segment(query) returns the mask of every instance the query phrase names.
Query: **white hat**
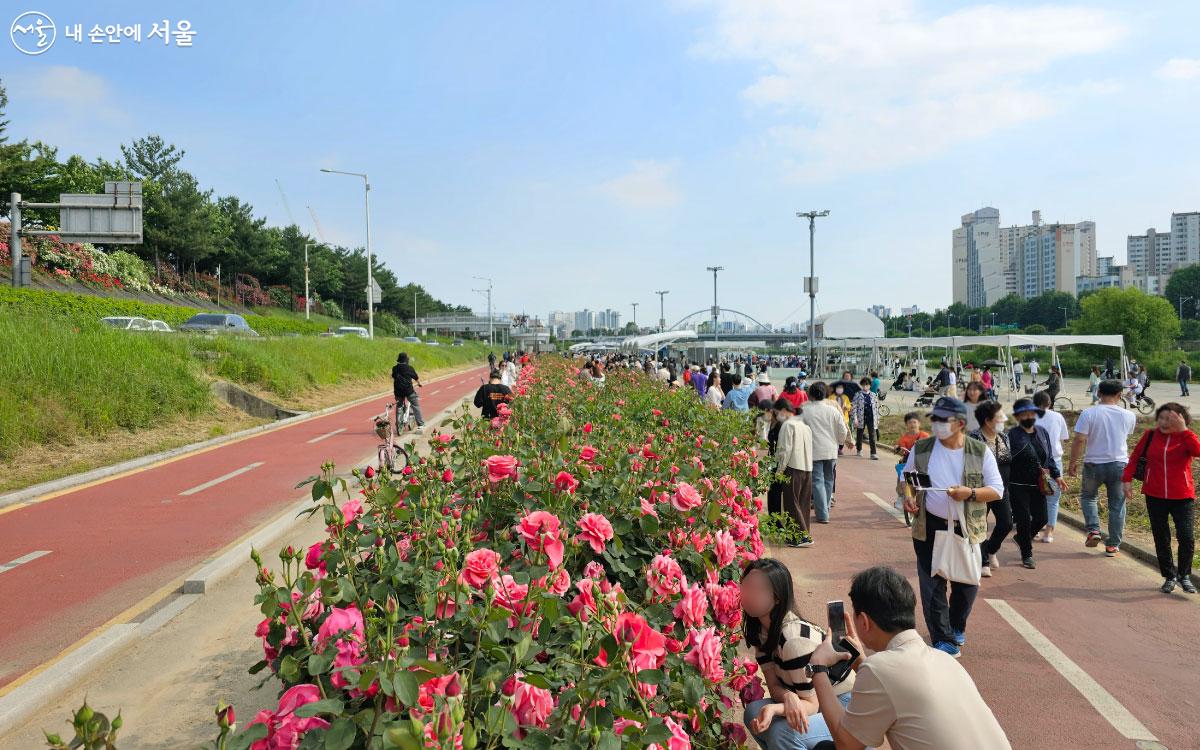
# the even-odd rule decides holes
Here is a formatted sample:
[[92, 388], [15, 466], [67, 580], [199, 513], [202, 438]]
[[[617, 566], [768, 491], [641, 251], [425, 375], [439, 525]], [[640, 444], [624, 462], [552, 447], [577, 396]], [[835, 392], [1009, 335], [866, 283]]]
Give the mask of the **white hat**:
[[760, 373], [757, 380], [758, 384], [770, 384], [770, 378], [768, 373]]

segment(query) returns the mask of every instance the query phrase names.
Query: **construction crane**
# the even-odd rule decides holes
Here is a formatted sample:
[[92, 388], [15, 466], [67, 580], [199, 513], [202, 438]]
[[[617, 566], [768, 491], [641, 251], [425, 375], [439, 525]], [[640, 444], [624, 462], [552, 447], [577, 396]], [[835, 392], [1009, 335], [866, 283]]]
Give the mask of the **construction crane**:
[[325, 236], [314, 209], [309, 204], [306, 207], [311, 215], [315, 228], [323, 243], [327, 244], [327, 240]]
[[281, 183], [278, 178], [275, 178], [276, 185], [282, 200], [285, 210], [288, 215], [290, 223], [293, 225], [298, 225], [294, 218], [286, 195]]

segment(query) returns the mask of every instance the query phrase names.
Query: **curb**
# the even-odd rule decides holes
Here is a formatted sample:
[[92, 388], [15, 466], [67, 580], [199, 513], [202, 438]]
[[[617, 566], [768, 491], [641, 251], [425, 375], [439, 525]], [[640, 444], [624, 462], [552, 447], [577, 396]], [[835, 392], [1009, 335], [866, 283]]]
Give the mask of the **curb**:
[[[23, 488], [0, 496], [0, 508], [21, 503], [44, 495], [62, 491], [93, 482], [114, 477], [121, 474], [204, 450], [247, 437], [285, 427], [342, 410], [389, 395], [391, 391], [381, 391], [361, 398], [313, 411], [199, 442], [152, 454]], [[477, 368], [470, 367], [448, 373], [428, 382], [433, 383]]]
[[[1123, 538], [1120, 548], [1122, 553], [1151, 567], [1156, 573], [1159, 571], [1157, 554], [1154, 550], [1149, 550], [1137, 543]], [[1086, 534], [1088, 530], [1082, 516], [1077, 514], [1071, 509], [1065, 508], [1060, 505], [1058, 516], [1061, 521], [1065, 521], [1068, 525]]]
[[[190, 606], [201, 600], [206, 591], [247, 563], [250, 547], [264, 547], [287, 533], [300, 523], [297, 514], [312, 503], [310, 495], [291, 504], [283, 513], [231, 544], [184, 577], [181, 587], [146, 608], [150, 614], [139, 622], [118, 623], [109, 626], [74, 649], [50, 662], [49, 666], [7, 694], [0, 696], [0, 738], [15, 729], [39, 709], [70, 688], [94, 669], [123, 649], [155, 633]], [[427, 420], [427, 428], [438, 426], [452, 418], [471, 396], [466, 396]], [[373, 450], [354, 466], [370, 463], [376, 456]], [[412, 442], [427, 435], [421, 432]]]

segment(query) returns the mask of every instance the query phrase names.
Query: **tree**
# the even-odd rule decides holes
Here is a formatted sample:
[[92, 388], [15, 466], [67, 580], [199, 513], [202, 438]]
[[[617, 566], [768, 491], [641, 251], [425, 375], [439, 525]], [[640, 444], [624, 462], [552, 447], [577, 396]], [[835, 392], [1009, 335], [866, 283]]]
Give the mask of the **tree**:
[[1180, 299], [1190, 298], [1182, 306], [1183, 319], [1197, 317], [1195, 313], [1200, 307], [1200, 263], [1180, 268], [1173, 272], [1164, 290], [1164, 296], [1179, 313], [1180, 309]]
[[[1020, 322], [1023, 328], [1035, 324], [1040, 324], [1049, 329], [1056, 329], [1064, 326], [1066, 319], [1073, 318], [1078, 315], [1079, 305], [1075, 296], [1067, 292], [1051, 291], [1030, 299], [1025, 304]], [[1064, 315], [1063, 307], [1067, 308]]]
[[7, 141], [6, 131], [10, 121], [3, 119], [8, 102], [7, 92], [1, 80], [0, 83], [0, 146], [3, 146]]
[[1018, 324], [1022, 320], [1026, 303], [1021, 297], [1015, 294], [1010, 294], [995, 303], [989, 310], [989, 314], [994, 313], [998, 324]]
[[155, 133], [135, 141], [128, 146], [121, 145], [120, 149], [125, 160], [126, 166], [142, 180], [162, 181], [177, 170], [177, 166], [184, 156], [186, 152], [164, 142], [162, 138]]
[[1180, 323], [1169, 301], [1162, 297], [1148, 295], [1135, 288], [1122, 289], [1106, 288], [1086, 297], [1082, 302], [1080, 316], [1071, 326], [1075, 332], [1083, 334], [1121, 334], [1124, 338], [1127, 350], [1132, 355], [1140, 359], [1170, 347], [1179, 336]]

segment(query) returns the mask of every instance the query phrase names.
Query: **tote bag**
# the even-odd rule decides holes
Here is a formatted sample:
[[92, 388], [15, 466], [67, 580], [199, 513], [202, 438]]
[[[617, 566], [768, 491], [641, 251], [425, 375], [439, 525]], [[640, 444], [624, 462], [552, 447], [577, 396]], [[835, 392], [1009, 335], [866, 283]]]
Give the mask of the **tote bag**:
[[961, 523], [964, 533], [963, 537], [953, 531], [958, 513], [959, 501], [948, 498], [950, 513], [947, 530], [935, 531], [931, 567], [933, 575], [942, 577], [950, 581], [977, 586], [980, 582], [982, 565], [980, 545], [970, 542], [965, 535], [965, 522]]

